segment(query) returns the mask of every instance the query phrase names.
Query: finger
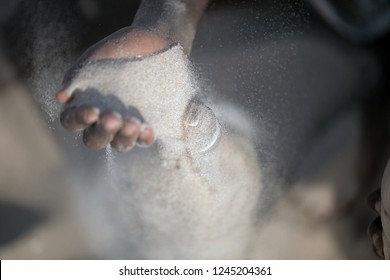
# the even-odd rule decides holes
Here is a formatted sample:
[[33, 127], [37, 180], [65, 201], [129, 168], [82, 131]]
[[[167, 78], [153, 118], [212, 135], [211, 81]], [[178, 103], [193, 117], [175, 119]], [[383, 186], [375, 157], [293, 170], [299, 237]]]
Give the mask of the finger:
[[85, 144], [89, 147], [93, 149], [101, 149], [107, 146], [113, 139], [116, 133], [118, 132], [122, 125], [122, 121], [121, 116], [117, 113], [113, 112], [109, 112], [101, 116], [99, 120], [92, 126], [88, 128], [84, 131], [84, 135], [83, 140]]
[[98, 120], [99, 116], [99, 108], [91, 107], [74, 107], [66, 109], [60, 116], [60, 121], [64, 128], [72, 132], [82, 130], [86, 128]]
[[71, 99], [71, 94], [66, 90], [62, 90], [56, 93], [56, 99], [59, 103], [63, 104], [67, 102]]
[[147, 147], [153, 144], [155, 140], [155, 134], [153, 129], [148, 125], [144, 125], [141, 127], [141, 131], [139, 137], [137, 141], [138, 145], [143, 147]]
[[112, 142], [111, 141], [111, 146], [115, 149], [121, 152], [125, 152], [128, 151], [135, 145], [141, 131], [141, 126], [139, 121], [134, 119], [130, 119], [125, 121], [122, 127], [118, 133], [115, 136]]
[[370, 194], [367, 199], [369, 207], [379, 215], [380, 215], [381, 211], [381, 190], [379, 189]]
[[368, 230], [368, 233], [372, 241], [374, 251], [378, 256], [382, 258], [384, 257], [383, 246], [383, 242], [382, 233], [383, 229], [381, 219], [382, 218], [378, 217], [370, 223]]

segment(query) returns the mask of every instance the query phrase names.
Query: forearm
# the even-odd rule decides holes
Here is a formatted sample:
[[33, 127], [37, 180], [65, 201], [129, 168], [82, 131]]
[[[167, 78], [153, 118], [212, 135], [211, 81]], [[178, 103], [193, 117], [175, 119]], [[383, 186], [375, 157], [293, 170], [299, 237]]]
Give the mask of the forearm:
[[197, 25], [209, 1], [210, 0], [143, 0], [136, 15], [132, 25], [134, 28], [147, 29], [159, 33], [170, 40], [181, 44], [187, 54], [190, 53]]

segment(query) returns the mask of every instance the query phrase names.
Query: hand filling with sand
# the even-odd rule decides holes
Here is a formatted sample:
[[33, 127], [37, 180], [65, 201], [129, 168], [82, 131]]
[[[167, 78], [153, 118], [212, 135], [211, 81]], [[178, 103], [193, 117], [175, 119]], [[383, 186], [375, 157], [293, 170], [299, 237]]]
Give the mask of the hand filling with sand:
[[[105, 59], [88, 62], [73, 73], [73, 77], [66, 91], [72, 94], [71, 102], [67, 103], [67, 109], [78, 108], [97, 108], [102, 116], [113, 112], [118, 119], [127, 122], [141, 123], [142, 128], [153, 128], [155, 137], [164, 143], [164, 147], [174, 144], [176, 149], [180, 148], [178, 143], [187, 143], [186, 148], [194, 149], [199, 152], [205, 152], [218, 142], [220, 131], [218, 122], [213, 112], [199, 101], [195, 99], [196, 91], [188, 61], [180, 45], [174, 45], [167, 49], [149, 56], [142, 56], [126, 59]], [[114, 139], [113, 143], [114, 147], [121, 151], [125, 151], [132, 147], [135, 143], [121, 147]], [[154, 140], [146, 139], [147, 144], [151, 144]], [[66, 126], [67, 119], [62, 119], [62, 123]], [[142, 140], [137, 143], [143, 145]], [[86, 134], [90, 133], [87, 128]]]
[[[121, 120], [138, 122], [153, 129], [158, 145], [143, 150], [137, 149], [126, 155], [118, 156], [112, 163], [115, 167], [105, 180], [93, 185], [93, 192], [79, 193], [84, 217], [83, 221], [94, 251], [100, 256], [111, 258], [239, 258], [246, 256], [255, 229], [254, 216], [257, 202], [261, 189], [255, 150], [249, 136], [252, 131], [244, 131], [244, 125], [249, 123], [244, 115], [240, 114], [238, 109], [234, 110], [223, 108], [221, 104], [215, 107], [217, 115], [198, 98], [198, 87], [189, 63], [180, 46], [175, 45], [154, 55], [129, 59], [107, 59], [88, 62], [75, 72], [67, 91], [73, 94], [66, 110], [74, 108], [97, 108], [100, 115], [113, 114]], [[85, 130], [85, 134], [95, 127], [98, 123]], [[226, 111], [235, 122], [229, 121]]]

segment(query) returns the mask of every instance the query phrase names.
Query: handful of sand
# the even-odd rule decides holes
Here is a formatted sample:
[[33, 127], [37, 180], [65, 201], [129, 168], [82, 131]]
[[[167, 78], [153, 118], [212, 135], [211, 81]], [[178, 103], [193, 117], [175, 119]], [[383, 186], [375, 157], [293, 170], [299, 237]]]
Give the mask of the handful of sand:
[[183, 115], [189, 102], [194, 96], [196, 92], [192, 79], [188, 61], [179, 45], [174, 45], [166, 50], [150, 56], [116, 60], [109, 59], [89, 62], [81, 67], [74, 77], [68, 90], [75, 95], [70, 106], [79, 106], [86, 105], [98, 107], [101, 112], [110, 111], [116, 111], [121, 114], [123, 118], [129, 118], [135, 115], [140, 114], [145, 122], [149, 123], [154, 129], [158, 138], [163, 140], [169, 138], [179, 139], [183, 137], [183, 130], [180, 125], [182, 121]]

